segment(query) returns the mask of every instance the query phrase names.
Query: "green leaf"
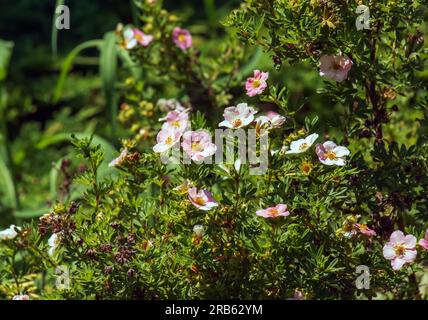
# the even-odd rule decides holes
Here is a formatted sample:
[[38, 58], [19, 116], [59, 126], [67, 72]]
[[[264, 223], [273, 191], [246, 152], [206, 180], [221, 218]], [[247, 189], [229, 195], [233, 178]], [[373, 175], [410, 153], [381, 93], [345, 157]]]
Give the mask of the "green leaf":
[[1, 204], [10, 208], [15, 209], [17, 208], [17, 201], [15, 188], [12, 175], [2, 157], [0, 157], [0, 200]]
[[[92, 144], [96, 145], [100, 145], [104, 152], [104, 158], [103, 162], [100, 167], [98, 173], [100, 178], [104, 177], [115, 172], [114, 170], [108, 167], [108, 163], [115, 157], [116, 151], [113, 145], [106, 140], [99, 136], [88, 133], [75, 133], [74, 136], [79, 139], [90, 138], [92, 135]], [[35, 147], [42, 150], [52, 145], [66, 141], [72, 141], [71, 133], [61, 133], [50, 136], [48, 136], [40, 140], [40, 141]], [[58, 176], [58, 170], [61, 162], [63, 158], [61, 158], [52, 168], [50, 172], [50, 186], [51, 200], [55, 201], [57, 197], [57, 192], [56, 192]]]
[[116, 36], [114, 32], [107, 32], [104, 37], [103, 43], [101, 47], [100, 64], [100, 74], [102, 82], [103, 90], [113, 127], [113, 131], [116, 127], [117, 111], [117, 107], [115, 91], [115, 87], [117, 67], [117, 53]]
[[139, 64], [132, 60], [132, 59], [129, 54], [129, 51], [123, 48], [118, 48], [118, 56], [120, 60], [121, 60], [124, 67], [128, 69], [132, 73], [133, 77], [137, 79], [141, 78], [141, 74], [142, 74], [140, 65]]
[[41, 216], [44, 214], [48, 213], [50, 209], [47, 207], [41, 207], [39, 208], [33, 209], [29, 209], [17, 210], [14, 215], [15, 215], [16, 218], [32, 218]]
[[62, 65], [61, 72], [53, 94], [53, 102], [56, 103], [59, 101], [64, 85], [66, 77], [68, 73], [71, 69], [74, 60], [78, 55], [82, 51], [89, 48], [93, 47], [100, 48], [103, 42], [102, 40], [97, 39], [95, 40], [90, 40], [82, 43], [75, 47], [68, 55], [65, 59]]
[[6, 78], [7, 72], [8, 67], [14, 44], [13, 42], [5, 41], [0, 39], [0, 81], [4, 80]]

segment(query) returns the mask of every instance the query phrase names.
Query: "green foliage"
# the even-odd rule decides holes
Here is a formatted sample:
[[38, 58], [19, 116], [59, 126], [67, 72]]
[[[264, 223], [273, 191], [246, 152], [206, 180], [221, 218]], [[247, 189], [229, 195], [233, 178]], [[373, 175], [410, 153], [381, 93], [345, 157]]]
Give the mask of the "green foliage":
[[[417, 245], [417, 259], [394, 271], [382, 252], [393, 231], [400, 230], [419, 239], [424, 238], [428, 216], [428, 111], [426, 67], [428, 53], [424, 43], [426, 6], [420, 1], [370, 1], [371, 30], [357, 30], [355, 25], [357, 1], [246, 0], [223, 20], [226, 29], [218, 29], [219, 14], [213, 10], [216, 1], [204, 1], [207, 24], [186, 23], [162, 7], [162, 1], [140, 1], [134, 3], [133, 10], [142, 31], [153, 36], [151, 45], [125, 49], [122, 29], [104, 34], [104, 39], [85, 42], [75, 48], [65, 60], [54, 96], [58, 102], [73, 61], [84, 48], [96, 47], [101, 50], [99, 63], [102, 87], [111, 116], [116, 114], [117, 101], [121, 102], [115, 139], [121, 138], [122, 154], [108, 167], [115, 153], [111, 144], [90, 130], [75, 130], [71, 140], [75, 150], [57, 156], [48, 178], [51, 206], [39, 220], [27, 219], [15, 239], [0, 241], [0, 298], [27, 293], [35, 299], [180, 299], [189, 298], [286, 299], [300, 291], [306, 299], [426, 299], [427, 251]], [[168, 103], [188, 108], [192, 129], [204, 129], [211, 133], [217, 128], [225, 108], [245, 101], [260, 111], [275, 111], [286, 119], [280, 127], [269, 129], [269, 167], [264, 175], [252, 175], [249, 163], [197, 164], [164, 164], [152, 149], [161, 126], [160, 120], [170, 109]], [[319, 142], [330, 140], [351, 150], [344, 166], [330, 166], [321, 162], [313, 147], [301, 154], [288, 154], [291, 143], [314, 132], [320, 133]], [[352, 59], [352, 68], [344, 81], [339, 82], [317, 75], [322, 57], [327, 55], [343, 56]], [[256, 97], [245, 96], [244, 83], [254, 69], [269, 70], [268, 87]], [[207, 211], [201, 210], [190, 201], [189, 185], [211, 192], [218, 206]], [[41, 152], [70, 139], [70, 132], [54, 132], [35, 137], [35, 148]], [[182, 51], [171, 39], [172, 30], [178, 26], [189, 28], [194, 46]], [[266, 218], [256, 215], [256, 211], [286, 203], [290, 214], [284, 217]], [[362, 291], [356, 287], [356, 267], [363, 265], [370, 267], [370, 288]], [[55, 269], [59, 266], [68, 267], [70, 286], [64, 290], [55, 286]], [[16, 217], [28, 218], [43, 213], [37, 208], [16, 211]], [[95, 108], [86, 114], [78, 113], [76, 123], [91, 119], [104, 108]], [[368, 236], [359, 227], [366, 225], [377, 234]], [[194, 230], [195, 225], [202, 225], [205, 233], [199, 236]], [[53, 234], [59, 237], [54, 247], [48, 240]]]

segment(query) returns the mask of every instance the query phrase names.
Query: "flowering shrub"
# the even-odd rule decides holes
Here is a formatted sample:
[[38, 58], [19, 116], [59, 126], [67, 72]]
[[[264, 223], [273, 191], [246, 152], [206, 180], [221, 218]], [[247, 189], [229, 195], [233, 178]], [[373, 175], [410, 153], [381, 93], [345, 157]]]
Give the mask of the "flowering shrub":
[[[123, 100], [118, 119], [128, 130], [116, 159], [104, 159], [103, 150], [89, 139], [73, 139], [85, 168], [73, 181], [82, 193], [78, 199], [55, 203], [51, 212], [36, 220], [0, 232], [1, 285], [0, 294], [4, 298], [158, 299], [173, 298], [274, 298], [288, 299], [369, 298], [426, 298], [427, 218], [428, 163], [426, 82], [420, 77], [428, 55], [423, 46], [423, 5], [417, 1], [369, 1], [372, 28], [358, 31], [355, 26], [357, 1], [323, 1], [247, 0], [226, 19], [220, 47], [203, 50], [210, 42], [186, 29], [186, 25], [161, 7], [162, 1], [135, 1], [142, 14], [143, 28], [118, 26], [117, 45], [124, 48], [142, 71], [143, 78], [129, 77], [122, 87]], [[272, 71], [263, 71], [260, 65], [245, 64], [254, 49], [244, 43], [263, 47], [278, 71], [286, 65], [297, 66], [303, 63], [319, 73], [324, 83], [301, 105], [296, 104], [293, 94]], [[218, 162], [217, 155], [224, 144], [212, 139], [219, 130], [233, 136], [225, 146], [233, 156]], [[356, 283], [358, 266], [368, 266], [371, 282], [363, 290]], [[314, 96], [323, 96], [325, 113], [318, 114], [309, 107]], [[255, 157], [246, 154], [247, 136], [250, 146], [250, 131], [255, 133]], [[178, 149], [188, 161], [173, 161], [165, 156]], [[99, 170], [103, 161], [110, 161], [110, 174], [101, 176]], [[254, 163], [265, 150], [268, 155], [268, 162]], [[262, 167], [261, 174], [251, 171], [256, 166]]]

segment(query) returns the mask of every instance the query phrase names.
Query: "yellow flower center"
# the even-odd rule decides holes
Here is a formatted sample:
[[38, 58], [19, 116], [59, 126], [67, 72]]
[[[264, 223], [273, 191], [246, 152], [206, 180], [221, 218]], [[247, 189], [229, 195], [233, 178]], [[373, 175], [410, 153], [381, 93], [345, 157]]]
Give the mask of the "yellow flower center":
[[400, 245], [396, 245], [394, 248], [395, 253], [397, 256], [401, 256], [404, 255], [405, 251], [405, 247], [403, 245], [399, 244]]
[[268, 211], [269, 215], [273, 216], [277, 216], [279, 213], [280, 212], [276, 209], [272, 208], [270, 209], [268, 209]]
[[308, 148], [308, 144], [306, 143], [302, 143], [299, 147], [299, 149], [300, 151], [305, 150]]
[[326, 158], [330, 160], [333, 160], [337, 158], [336, 154], [333, 152], [330, 151], [326, 153]]
[[239, 119], [238, 119], [234, 121], [233, 124], [234, 127], [238, 127], [242, 125], [242, 121]]
[[181, 34], [178, 36], [178, 40], [181, 42], [185, 42], [186, 38], [185, 35]]
[[170, 124], [174, 127], [180, 127], [180, 122], [179, 121], [175, 121]]
[[253, 88], [257, 88], [261, 85], [261, 81], [259, 80], [255, 80], [257, 79], [253, 80], [252, 86]]
[[204, 149], [202, 144], [198, 141], [197, 142], [193, 142], [191, 145], [191, 146], [192, 151], [199, 152], [204, 150], [202, 149]]
[[168, 136], [165, 142], [165, 144], [169, 145], [173, 143], [173, 141], [172, 137], [169, 136], [169, 138]]
[[198, 204], [199, 205], [205, 205], [205, 202], [203, 198], [199, 196], [198, 196], [194, 198], [194, 202]]
[[136, 34], [135, 35], [135, 39], [139, 42], [141, 42], [143, 39], [142, 35], [138, 33]]
[[348, 223], [345, 224], [343, 228], [343, 231], [346, 232], [350, 232], [354, 229], [354, 225], [353, 224], [348, 222]]
[[304, 174], [309, 174], [312, 170], [312, 164], [308, 162], [303, 162], [301, 166], [301, 170], [302, 170]]

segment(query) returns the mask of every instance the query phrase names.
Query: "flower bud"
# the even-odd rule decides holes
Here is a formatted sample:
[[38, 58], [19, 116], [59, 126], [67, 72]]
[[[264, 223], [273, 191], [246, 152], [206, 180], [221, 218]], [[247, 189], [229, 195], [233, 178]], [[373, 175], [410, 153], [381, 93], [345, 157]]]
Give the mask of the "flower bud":
[[201, 225], [195, 225], [193, 228], [193, 230], [197, 238], [200, 239], [204, 236], [205, 232], [204, 227]]

